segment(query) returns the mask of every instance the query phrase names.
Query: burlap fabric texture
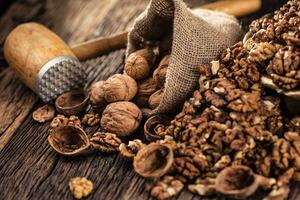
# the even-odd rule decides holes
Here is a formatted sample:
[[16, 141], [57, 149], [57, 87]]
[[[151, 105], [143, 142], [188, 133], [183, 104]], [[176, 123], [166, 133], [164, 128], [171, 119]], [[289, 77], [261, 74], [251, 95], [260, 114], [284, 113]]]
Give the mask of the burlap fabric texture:
[[230, 46], [240, 39], [241, 34], [241, 30], [237, 20], [232, 16], [220, 12], [205, 10], [197, 10], [193, 11], [188, 8], [182, 0], [151, 0], [147, 8], [136, 20], [133, 27], [129, 32], [126, 56], [135, 51], [144, 47], [148, 42], [159, 41], [168, 34], [173, 34], [172, 48], [163, 97], [159, 106], [150, 114], [165, 113], [172, 112], [188, 98], [195, 89], [200, 75], [197, 71], [199, 64], [209, 64], [212, 60], [217, 58], [221, 51]]

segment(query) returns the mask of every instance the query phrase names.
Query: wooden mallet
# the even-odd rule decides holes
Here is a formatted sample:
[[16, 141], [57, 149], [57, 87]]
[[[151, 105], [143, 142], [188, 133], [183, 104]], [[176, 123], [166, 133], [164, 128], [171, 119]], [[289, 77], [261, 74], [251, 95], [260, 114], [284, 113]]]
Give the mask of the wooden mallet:
[[[85, 70], [79, 62], [99, 56], [112, 51], [126, 47], [127, 41], [127, 32], [125, 32], [111, 36], [98, 38], [75, 46], [71, 48], [58, 36], [42, 25], [37, 23], [27, 23], [17, 26], [7, 37], [4, 46], [4, 55], [8, 63], [15, 71], [22, 81], [37, 94], [45, 102], [49, 102], [55, 99], [58, 95], [76, 88], [82, 88], [85, 83], [86, 75]], [[260, 0], [225, 0], [206, 5], [200, 8], [205, 8], [214, 10], [223, 11], [238, 17], [249, 14], [256, 11], [260, 8], [261, 4]]]

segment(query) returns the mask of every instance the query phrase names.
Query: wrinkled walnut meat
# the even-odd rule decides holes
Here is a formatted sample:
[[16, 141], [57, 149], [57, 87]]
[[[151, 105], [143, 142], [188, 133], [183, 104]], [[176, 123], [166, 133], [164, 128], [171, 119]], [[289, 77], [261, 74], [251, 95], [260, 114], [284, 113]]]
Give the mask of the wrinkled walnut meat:
[[69, 188], [73, 195], [76, 199], [80, 199], [86, 197], [92, 192], [93, 188], [93, 183], [91, 181], [84, 177], [74, 177], [76, 178], [72, 178], [69, 182]]
[[124, 144], [125, 143], [120, 144], [119, 148], [120, 154], [121, 156], [130, 160], [134, 158], [139, 150], [146, 146], [142, 141], [138, 139], [134, 139], [133, 141], [129, 141], [128, 145]]
[[98, 152], [105, 153], [114, 153], [119, 151], [119, 147], [122, 142], [116, 135], [111, 133], [106, 133], [98, 132], [94, 134], [90, 140], [90, 143], [94, 150]]
[[56, 100], [55, 102], [55, 106], [58, 112], [68, 116], [73, 115], [78, 115], [84, 111], [86, 107], [88, 102], [89, 96], [84, 93], [85, 92], [79, 91], [71, 91], [60, 95]]
[[108, 132], [114, 133], [118, 136], [126, 136], [136, 131], [141, 121], [142, 117], [142, 113], [140, 109], [134, 104], [133, 103], [124, 101], [125, 102], [117, 102], [109, 104], [103, 112], [101, 120], [101, 127]]
[[48, 141], [51, 147], [57, 152], [65, 156], [76, 156], [84, 154], [89, 152], [89, 148], [90, 144], [88, 137], [84, 131], [80, 128], [76, 126], [72, 126], [68, 125], [66, 126], [61, 126], [54, 128], [51, 132], [48, 137]]
[[84, 124], [90, 126], [95, 126], [100, 124], [100, 115], [96, 113], [97, 114], [93, 113], [88, 113], [87, 115], [86, 113], [82, 119], [82, 124]]
[[160, 177], [167, 173], [172, 165], [173, 161], [173, 152], [171, 148], [167, 145], [163, 145], [155, 143], [151, 143], [145, 147], [140, 150], [134, 158], [133, 166], [134, 166], [135, 171], [139, 174], [144, 177]]
[[104, 93], [104, 97], [107, 102], [127, 101], [133, 99], [137, 92], [138, 87], [136, 81], [129, 76], [124, 74], [115, 74], [105, 81], [103, 87]]
[[72, 115], [68, 118], [63, 115], [57, 115], [57, 116], [53, 118], [52, 122], [50, 123], [50, 127], [53, 128], [55, 128], [61, 126], [69, 125], [81, 127], [81, 122], [79, 118], [77, 116], [73, 115]]
[[38, 108], [38, 109], [33, 112], [32, 116], [35, 121], [42, 123], [50, 120], [54, 117], [55, 113], [55, 111], [53, 107], [47, 104], [43, 106]]
[[215, 178], [208, 178], [204, 179], [197, 179], [195, 183], [188, 186], [189, 191], [191, 191], [193, 193], [197, 194], [201, 196], [208, 196], [212, 195], [216, 193], [215, 184]]
[[170, 198], [175, 196], [181, 192], [184, 187], [184, 185], [181, 180], [175, 178], [171, 176], [165, 176], [153, 186], [151, 190], [151, 195], [156, 198], [160, 200], [170, 199]]
[[148, 77], [153, 64], [154, 64], [156, 57], [152, 49], [146, 48], [147, 49], [142, 49], [132, 53], [132, 54], [129, 55], [125, 62], [124, 70], [125, 74], [129, 75], [131, 77], [136, 80], [140, 80]]

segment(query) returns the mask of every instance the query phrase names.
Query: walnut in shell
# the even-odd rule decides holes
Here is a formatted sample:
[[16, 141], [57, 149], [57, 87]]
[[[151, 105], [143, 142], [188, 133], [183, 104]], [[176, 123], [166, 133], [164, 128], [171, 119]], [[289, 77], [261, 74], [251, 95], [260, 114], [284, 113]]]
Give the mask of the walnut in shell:
[[118, 136], [127, 136], [135, 132], [139, 125], [142, 119], [142, 113], [140, 109], [133, 103], [131, 102], [123, 101], [121, 102], [117, 102], [109, 104], [103, 112], [101, 120], [101, 126], [105, 131], [109, 132], [114, 133]]
[[95, 83], [90, 87], [90, 92], [89, 99], [90, 103], [92, 106], [94, 110], [101, 113], [107, 105], [108, 104], [104, 97], [104, 91], [103, 87], [104, 85], [104, 81], [99, 81]]
[[67, 126], [61, 126], [54, 128], [51, 132], [48, 137], [48, 141], [51, 147], [57, 152], [62, 155], [67, 156], [78, 156], [89, 152], [90, 148], [90, 143], [87, 135], [84, 131], [84, 130], [77, 126], [65, 125]]
[[148, 107], [148, 101], [150, 96], [157, 90], [157, 86], [155, 80], [154, 82], [153, 78], [149, 78], [138, 82], [138, 90], [137, 94], [134, 99], [135, 104], [141, 108], [146, 107]]
[[148, 102], [149, 106], [151, 109], [155, 109], [160, 104], [164, 91], [164, 89], [161, 89], [157, 91], [150, 96]]
[[167, 145], [163, 145], [156, 143], [151, 143], [145, 147], [140, 150], [134, 158], [133, 166], [134, 166], [135, 171], [139, 174], [144, 177], [160, 177], [167, 173], [172, 165], [174, 158], [173, 154], [173, 150]]
[[170, 123], [171, 119], [168, 117], [164, 115], [156, 115], [152, 116], [145, 122], [144, 127], [144, 133], [147, 140], [151, 142], [152, 141], [154, 141], [159, 140], [164, 138], [164, 134], [163, 136], [162, 133], [164, 130], [160, 130], [164, 128], [162, 127], [166, 127], [171, 124]]
[[104, 97], [107, 102], [127, 101], [133, 99], [136, 94], [138, 89], [136, 81], [129, 76], [124, 74], [115, 74], [105, 81], [103, 86], [104, 92]]
[[67, 92], [63, 94], [62, 94], [57, 98], [55, 102], [55, 106], [58, 112], [68, 116], [73, 115], [78, 115], [84, 111], [86, 107], [88, 102], [89, 96], [87, 95], [83, 92], [74, 90], [74, 91]]
[[42, 123], [50, 120], [54, 117], [55, 113], [55, 109], [51, 106], [47, 104], [43, 106], [38, 108], [38, 109], [33, 112], [32, 116], [35, 121]]
[[170, 55], [168, 55], [164, 57], [159, 64], [158, 68], [155, 69], [153, 73], [153, 78], [159, 88], [162, 88], [163, 87], [165, 83], [167, 70], [169, 63]]
[[129, 56], [126, 60], [124, 68], [124, 72], [131, 77], [136, 80], [141, 80], [148, 77], [152, 67], [155, 61], [155, 55], [152, 49], [146, 48], [147, 49], [142, 49], [132, 53]]

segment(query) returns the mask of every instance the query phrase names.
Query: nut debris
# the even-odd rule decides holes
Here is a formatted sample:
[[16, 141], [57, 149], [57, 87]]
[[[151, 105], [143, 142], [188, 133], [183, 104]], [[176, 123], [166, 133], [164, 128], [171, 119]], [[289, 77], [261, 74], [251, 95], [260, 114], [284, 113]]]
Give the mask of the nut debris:
[[93, 188], [93, 183], [91, 181], [84, 177], [74, 177], [76, 178], [72, 178], [69, 182], [69, 188], [71, 192], [76, 199], [80, 199], [86, 197], [92, 192]]
[[93, 136], [90, 140], [91, 145], [94, 149], [96, 151], [103, 153], [114, 153], [119, 151], [119, 147], [122, 142], [116, 135], [111, 133], [106, 133], [98, 132], [93, 135]]
[[35, 121], [42, 123], [50, 120], [54, 117], [55, 113], [55, 109], [51, 106], [47, 104], [43, 106], [38, 108], [38, 109], [33, 112], [32, 116]]

